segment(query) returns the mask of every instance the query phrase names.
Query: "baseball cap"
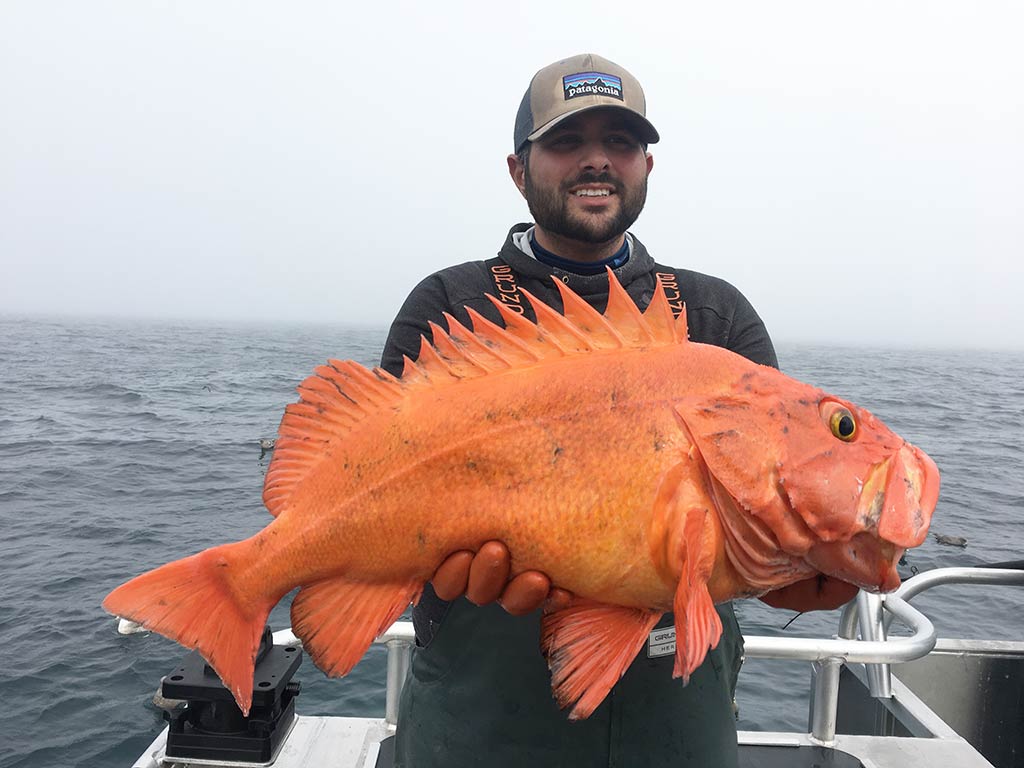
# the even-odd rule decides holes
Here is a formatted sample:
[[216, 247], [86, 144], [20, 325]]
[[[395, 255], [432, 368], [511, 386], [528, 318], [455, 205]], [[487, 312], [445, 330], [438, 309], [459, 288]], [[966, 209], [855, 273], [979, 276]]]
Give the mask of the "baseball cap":
[[516, 117], [514, 132], [514, 149], [517, 153], [527, 142], [536, 140], [562, 121], [573, 115], [599, 107], [620, 109], [630, 113], [635, 120], [639, 138], [646, 144], [659, 142], [658, 132], [647, 119], [645, 113], [645, 98], [640, 84], [628, 71], [616, 64], [595, 54], [581, 54], [549, 65], [535, 74], [523, 98]]

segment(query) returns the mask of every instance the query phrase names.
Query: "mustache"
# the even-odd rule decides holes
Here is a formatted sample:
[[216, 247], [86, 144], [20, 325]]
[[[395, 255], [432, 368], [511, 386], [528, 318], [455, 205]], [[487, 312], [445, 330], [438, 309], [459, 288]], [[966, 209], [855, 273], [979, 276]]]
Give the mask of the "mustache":
[[587, 172], [583, 172], [572, 181], [563, 185], [565, 189], [584, 184], [607, 184], [613, 186], [618, 194], [622, 190], [622, 185], [620, 181], [607, 172], [599, 173]]

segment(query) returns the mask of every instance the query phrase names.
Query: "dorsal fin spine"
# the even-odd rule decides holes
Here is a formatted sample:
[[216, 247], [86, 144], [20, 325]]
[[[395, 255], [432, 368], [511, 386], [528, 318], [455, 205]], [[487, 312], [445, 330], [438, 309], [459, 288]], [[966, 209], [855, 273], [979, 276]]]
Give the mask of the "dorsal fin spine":
[[489, 346], [479, 337], [463, 325], [451, 314], [444, 311], [443, 315], [448, 325], [449, 335], [465, 354], [480, 360], [481, 364], [489, 370], [500, 370], [504, 368], [511, 367], [511, 363], [495, 349]]
[[426, 379], [436, 375], [443, 379], [447, 377], [452, 379], [456, 379], [460, 378], [451, 368], [447, 362], [443, 360], [434, 347], [423, 336], [420, 353], [415, 366]]
[[599, 346], [603, 348], [621, 348], [626, 345], [626, 341], [610, 323], [595, 309], [567, 286], [563, 281], [552, 278], [560, 293], [563, 305], [563, 314], [586, 334]]
[[530, 346], [523, 341], [492, 322], [471, 308], [466, 308], [473, 326], [473, 332], [483, 339], [492, 343], [496, 349], [505, 354], [520, 354], [533, 361], [542, 359]]
[[564, 356], [566, 351], [551, 334], [543, 327], [530, 321], [510, 309], [496, 298], [488, 294], [487, 298], [498, 308], [506, 325], [506, 330], [529, 344], [543, 357]]
[[495, 369], [494, 365], [483, 359], [481, 355], [474, 353], [466, 343], [451, 336], [436, 324], [430, 323], [435, 341], [435, 346], [449, 364], [455, 374], [464, 377], [473, 377], [486, 374]]
[[591, 351], [595, 348], [586, 334], [545, 303], [539, 301], [524, 289], [520, 288], [521, 292], [529, 299], [535, 311], [539, 326], [550, 333], [552, 337], [561, 342], [566, 335], [580, 347], [581, 351]]
[[605, 314], [605, 318], [618, 328], [627, 341], [635, 344], [654, 340], [653, 334], [636, 305], [618, 281], [610, 267], [606, 267], [609, 287], [608, 302]]
[[643, 315], [656, 337], [660, 336], [660, 340], [667, 344], [678, 343], [687, 339], [680, 339], [677, 332], [677, 326], [664, 287], [661, 282], [656, 280], [654, 295]]

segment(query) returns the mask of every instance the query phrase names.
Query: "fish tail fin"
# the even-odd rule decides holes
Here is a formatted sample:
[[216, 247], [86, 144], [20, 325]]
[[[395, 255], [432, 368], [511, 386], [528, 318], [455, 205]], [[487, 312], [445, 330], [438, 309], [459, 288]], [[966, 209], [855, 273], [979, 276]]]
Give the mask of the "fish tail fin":
[[247, 715], [251, 706], [255, 660], [262, 632], [270, 611], [276, 600], [270, 598], [240, 601], [232, 582], [237, 544], [226, 544], [165, 565], [143, 574], [116, 588], [103, 600], [103, 609], [115, 615], [130, 619], [189, 648], [197, 649], [232, 693], [243, 714]]

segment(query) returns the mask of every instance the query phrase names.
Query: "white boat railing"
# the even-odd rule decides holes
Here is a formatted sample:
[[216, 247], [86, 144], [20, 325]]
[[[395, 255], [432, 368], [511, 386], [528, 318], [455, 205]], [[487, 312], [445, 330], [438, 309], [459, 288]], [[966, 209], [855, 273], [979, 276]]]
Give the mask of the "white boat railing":
[[[745, 657], [811, 661], [814, 673], [810, 705], [809, 726], [811, 740], [824, 746], [835, 745], [840, 673], [843, 663], [862, 663], [866, 664], [870, 693], [877, 698], [892, 697], [889, 664], [909, 661], [925, 656], [935, 647], [937, 636], [933, 623], [907, 602], [914, 596], [939, 584], [977, 584], [1024, 585], [1024, 570], [973, 568], [943, 568], [917, 574], [893, 593], [882, 595], [861, 592], [842, 612], [838, 636], [831, 638], [796, 638], [752, 635], [744, 637]], [[397, 622], [374, 642], [388, 648], [385, 722], [393, 729], [397, 723], [399, 698], [410, 662], [415, 636], [411, 622]], [[281, 645], [302, 644], [289, 629], [274, 632], [274, 642]], [[913, 631], [910, 636], [887, 638], [887, 630], [896, 619]]]

